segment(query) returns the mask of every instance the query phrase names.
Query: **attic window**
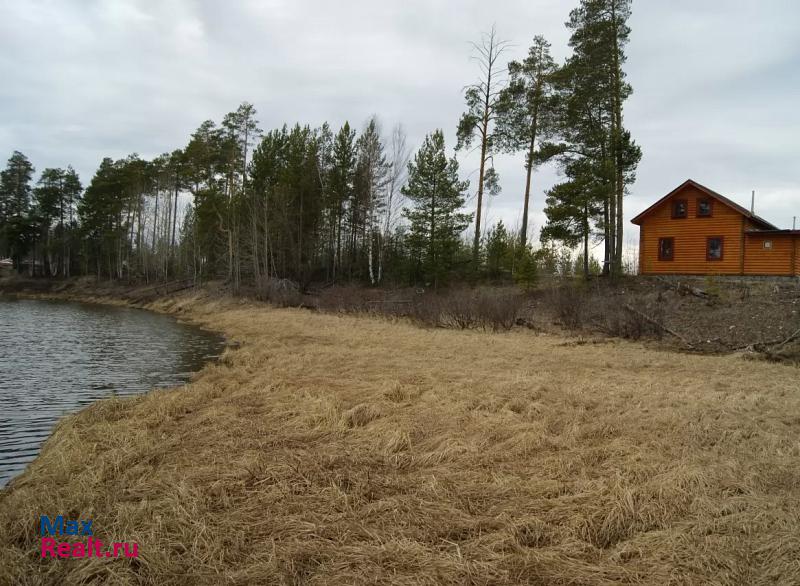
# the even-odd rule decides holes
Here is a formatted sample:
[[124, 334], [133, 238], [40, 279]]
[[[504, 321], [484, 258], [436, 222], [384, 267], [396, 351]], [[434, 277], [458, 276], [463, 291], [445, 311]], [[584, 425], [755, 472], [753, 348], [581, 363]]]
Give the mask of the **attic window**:
[[763, 243], [763, 248], [766, 250], [772, 250], [773, 248], [773, 241], [771, 240], [764, 240]]
[[675, 219], [686, 218], [688, 214], [688, 203], [686, 199], [677, 199], [673, 201], [672, 208], [672, 218]]
[[712, 199], [708, 198], [697, 199], [697, 217], [711, 217], [713, 208]]

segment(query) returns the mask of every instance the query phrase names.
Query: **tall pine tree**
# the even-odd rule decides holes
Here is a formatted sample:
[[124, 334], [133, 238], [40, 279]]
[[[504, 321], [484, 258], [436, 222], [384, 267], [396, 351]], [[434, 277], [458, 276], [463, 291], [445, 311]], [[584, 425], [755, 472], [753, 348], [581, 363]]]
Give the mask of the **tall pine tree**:
[[404, 208], [404, 215], [410, 222], [409, 246], [417, 266], [416, 277], [436, 287], [442, 283], [452, 265], [460, 243], [459, 236], [471, 221], [471, 214], [460, 212], [464, 204], [464, 193], [468, 187], [468, 181], [459, 181], [457, 161], [453, 158], [448, 159], [445, 152], [445, 142], [442, 130], [437, 130], [426, 137], [418, 152], [408, 166], [408, 183], [401, 192], [414, 204], [414, 208]]
[[541, 138], [549, 136], [552, 125], [552, 117], [551, 113], [553, 76], [557, 67], [550, 53], [550, 45], [543, 36], [536, 36], [526, 58], [521, 61], [513, 61], [508, 64], [510, 83], [501, 93], [498, 108], [496, 131], [498, 145], [505, 150], [511, 152], [525, 151], [524, 164], [526, 171], [522, 221], [520, 233], [521, 246], [527, 246], [532, 173], [536, 165], [548, 157], [538, 148]]
[[568, 180], [554, 186], [547, 192], [545, 213], [547, 217], [547, 222], [541, 231], [541, 240], [545, 243], [556, 241], [569, 248], [582, 245], [583, 274], [588, 279], [590, 259], [589, 247], [593, 223], [602, 209], [605, 194], [603, 184], [597, 180], [598, 174], [591, 166], [593, 161], [587, 158], [572, 160], [566, 165], [565, 172]]
[[498, 38], [495, 27], [488, 33], [484, 34], [480, 43], [473, 43], [474, 57], [480, 69], [481, 75], [478, 81], [468, 86], [465, 91], [467, 110], [460, 119], [457, 131], [457, 150], [468, 148], [477, 140], [480, 154], [479, 163], [479, 175], [476, 196], [475, 230], [473, 240], [473, 262], [476, 272], [480, 261], [481, 228], [483, 208], [483, 198], [486, 191], [493, 195], [499, 193], [498, 177], [493, 167], [489, 166], [495, 149], [494, 127], [501, 95], [505, 82], [504, 76], [505, 72], [501, 65], [500, 60], [509, 43]]
[[571, 12], [567, 26], [572, 32], [570, 43], [573, 53], [557, 76], [559, 99], [559, 126], [561, 161], [565, 168], [580, 158], [592, 159], [588, 166], [595, 175], [595, 182], [603, 192], [602, 216], [597, 220], [603, 234], [605, 248], [603, 273], [613, 276], [621, 274], [623, 233], [623, 199], [628, 187], [635, 179], [635, 170], [641, 157], [641, 151], [623, 125], [623, 104], [632, 92], [622, 69], [625, 59], [624, 49], [628, 41], [630, 30], [627, 24], [631, 8], [631, 0], [581, 0], [580, 5]]
[[12, 258], [18, 271], [22, 271], [22, 259], [35, 239], [34, 228], [30, 217], [32, 189], [31, 184], [34, 172], [34, 167], [25, 155], [19, 151], [15, 151], [8, 160], [6, 168], [0, 173], [0, 241], [0, 255]]

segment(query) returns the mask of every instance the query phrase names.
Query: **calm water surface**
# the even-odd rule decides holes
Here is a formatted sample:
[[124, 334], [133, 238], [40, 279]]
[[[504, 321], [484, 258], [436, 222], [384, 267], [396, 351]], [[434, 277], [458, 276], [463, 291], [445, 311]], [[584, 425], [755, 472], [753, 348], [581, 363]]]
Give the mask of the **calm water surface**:
[[178, 322], [172, 318], [141, 310], [57, 301], [0, 299], [0, 487], [32, 461], [59, 418], [103, 397], [141, 393], [155, 388], [182, 384], [206, 362], [220, 354], [224, 343], [221, 337]]

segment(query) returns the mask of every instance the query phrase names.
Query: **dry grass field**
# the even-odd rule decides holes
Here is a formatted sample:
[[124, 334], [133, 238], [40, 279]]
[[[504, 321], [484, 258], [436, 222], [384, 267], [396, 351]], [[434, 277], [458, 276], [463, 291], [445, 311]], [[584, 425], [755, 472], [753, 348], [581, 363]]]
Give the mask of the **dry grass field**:
[[[797, 368], [729, 357], [698, 356], [656, 351], [631, 342], [583, 343], [579, 340], [517, 331], [503, 334], [420, 328], [399, 322], [280, 309], [229, 300], [186, 296], [152, 306], [226, 333], [234, 344], [219, 363], [207, 366], [190, 386], [131, 399], [102, 401], [61, 423], [38, 459], [0, 497], [0, 583], [5, 584], [717, 584], [800, 584], [800, 377]], [[43, 514], [92, 518], [98, 539], [139, 543], [139, 559], [40, 559], [37, 518]]]

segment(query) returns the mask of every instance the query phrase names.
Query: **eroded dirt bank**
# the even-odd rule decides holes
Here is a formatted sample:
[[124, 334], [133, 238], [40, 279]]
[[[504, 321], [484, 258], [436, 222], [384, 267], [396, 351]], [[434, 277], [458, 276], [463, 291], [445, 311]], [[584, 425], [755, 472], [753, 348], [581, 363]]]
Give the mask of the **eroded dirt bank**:
[[[518, 331], [502, 334], [419, 328], [404, 323], [267, 307], [197, 291], [139, 303], [224, 333], [233, 344], [219, 363], [209, 365], [186, 387], [123, 400], [104, 400], [63, 421], [27, 472], [0, 494], [0, 583], [245, 584], [692, 583], [745, 584], [800, 583], [800, 471], [796, 465], [800, 450], [800, 401], [797, 368], [726, 357], [678, 355], [623, 341], [576, 345], [561, 337]], [[139, 559], [40, 559], [39, 515], [92, 519], [99, 539], [138, 543]], [[110, 292], [94, 300], [114, 301]]]

